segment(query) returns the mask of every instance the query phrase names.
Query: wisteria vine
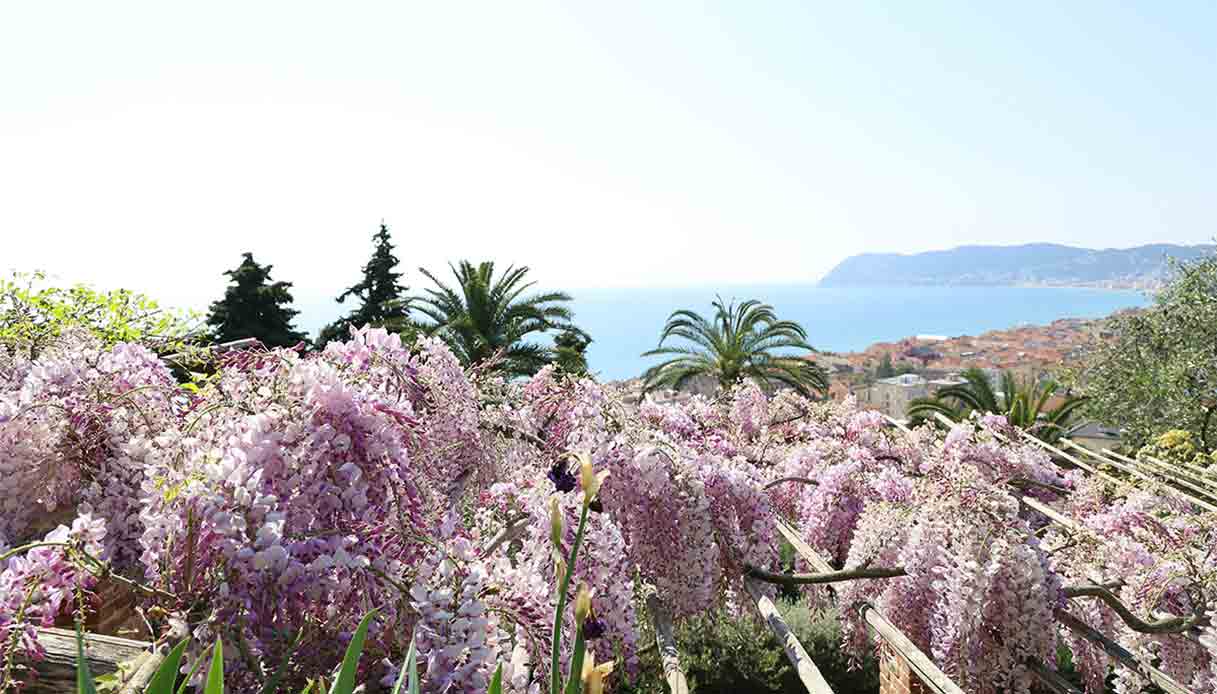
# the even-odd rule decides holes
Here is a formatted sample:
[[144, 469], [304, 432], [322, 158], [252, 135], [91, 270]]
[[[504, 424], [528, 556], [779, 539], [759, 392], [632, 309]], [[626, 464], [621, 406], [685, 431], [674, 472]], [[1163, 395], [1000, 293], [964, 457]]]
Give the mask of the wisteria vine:
[[[589, 587], [580, 612], [564, 610], [563, 629], [582, 628], [597, 662], [616, 661], [619, 680], [637, 675], [646, 626], [645, 598], [656, 595], [676, 619], [722, 608], [745, 612], [744, 580], [783, 584], [843, 607], [847, 638], [857, 654], [871, 647], [857, 605], [879, 609], [967, 691], [1029, 692], [1034, 667], [1056, 668], [1058, 647], [1066, 645], [1092, 693], [1113, 675], [1118, 691], [1138, 691], [1142, 674], [1112, 662], [1103, 650], [1057, 625], [1064, 609], [1200, 692], [1217, 685], [1210, 607], [1217, 596], [1217, 519], [1152, 489], [1117, 486], [1056, 467], [1042, 450], [1001, 440], [1002, 419], [958, 425], [945, 435], [926, 426], [911, 432], [893, 429], [877, 414], [745, 384], [717, 398], [631, 405], [615, 387], [545, 369], [529, 380], [511, 383], [461, 366], [441, 342], [424, 339], [411, 346], [383, 330], [365, 329], [315, 355], [282, 350], [229, 354], [203, 382], [181, 387], [154, 354], [135, 344], [103, 348], [71, 332], [33, 361], [0, 354], [0, 641], [6, 680], [28, 677], [24, 664], [40, 655], [34, 627], [69, 623], [97, 606], [97, 582], [118, 580], [135, 594], [153, 638], [193, 637], [187, 668], [217, 635], [232, 645], [224, 671], [235, 690], [250, 691], [290, 654], [290, 677], [300, 681], [332, 671], [362, 615], [376, 609], [361, 667], [363, 681], [392, 683], [412, 637], [417, 645], [425, 692], [481, 692], [500, 663], [508, 692], [546, 691], [557, 584], [583, 504], [575, 456], [606, 477], [588, 517], [572, 580]], [[809, 585], [806, 562], [782, 565], [780, 518], [844, 577], [831, 590]], [[1076, 522], [1064, 527], [1023, 502], [1026, 498], [1049, 504]], [[569, 638], [556, 651], [565, 668], [571, 656]]]

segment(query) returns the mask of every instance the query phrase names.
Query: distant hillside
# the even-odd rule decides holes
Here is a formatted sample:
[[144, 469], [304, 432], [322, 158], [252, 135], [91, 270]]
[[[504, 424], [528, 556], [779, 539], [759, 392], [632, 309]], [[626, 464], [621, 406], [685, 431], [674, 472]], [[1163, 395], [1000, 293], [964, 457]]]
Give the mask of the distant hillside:
[[1127, 249], [1085, 249], [1053, 244], [1028, 244], [1017, 246], [965, 246], [945, 251], [936, 251], [909, 255], [868, 253], [851, 257], [840, 263], [819, 282], [820, 286], [909, 285], [1036, 285], [1146, 288], [1159, 285], [1168, 271], [1167, 257], [1186, 260], [1213, 252], [1216, 247], [1209, 245], [1188, 246], [1153, 244]]

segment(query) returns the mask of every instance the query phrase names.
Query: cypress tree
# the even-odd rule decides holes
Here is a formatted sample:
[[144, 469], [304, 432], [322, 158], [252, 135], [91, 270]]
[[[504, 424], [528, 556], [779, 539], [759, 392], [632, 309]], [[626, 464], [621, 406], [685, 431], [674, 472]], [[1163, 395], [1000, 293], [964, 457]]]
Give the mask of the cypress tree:
[[307, 337], [293, 328], [292, 320], [299, 312], [289, 307], [293, 299], [288, 289], [292, 286], [290, 282], [273, 282], [270, 276], [272, 265], [259, 265], [247, 251], [240, 266], [224, 273], [231, 279], [224, 298], [212, 304], [207, 321], [215, 341], [220, 343], [253, 337], [268, 347], [290, 347], [302, 342], [307, 342]]
[[379, 231], [373, 236], [374, 248], [372, 256], [363, 268], [363, 277], [361, 281], [345, 290], [335, 299], [340, 303], [352, 297], [360, 301], [350, 314], [324, 327], [319, 335], [319, 343], [323, 345], [329, 341], [347, 339], [350, 327], [362, 327], [368, 325], [385, 328], [394, 332], [402, 332], [409, 329], [408, 312], [408, 301], [405, 297], [406, 287], [399, 282], [402, 273], [394, 271], [400, 261], [395, 255], [388, 227], [382, 221]]

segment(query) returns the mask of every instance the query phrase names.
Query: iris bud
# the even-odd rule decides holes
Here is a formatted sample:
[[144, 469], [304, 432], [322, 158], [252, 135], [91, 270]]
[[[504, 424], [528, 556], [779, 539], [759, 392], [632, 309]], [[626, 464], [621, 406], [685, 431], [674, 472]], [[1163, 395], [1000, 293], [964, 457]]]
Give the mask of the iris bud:
[[553, 544], [557, 549], [561, 550], [564, 533], [564, 520], [559, 503], [559, 499], [556, 495], [551, 498], [551, 540]]
[[580, 454], [580, 460], [581, 480], [584, 493], [584, 504], [589, 506], [596, 497], [601, 486], [604, 480], [610, 474], [607, 470], [597, 473], [594, 471], [590, 457], [586, 454]]
[[591, 611], [591, 593], [589, 587], [585, 581], [580, 586], [575, 599], [575, 613], [576, 623], [582, 625], [587, 618]]

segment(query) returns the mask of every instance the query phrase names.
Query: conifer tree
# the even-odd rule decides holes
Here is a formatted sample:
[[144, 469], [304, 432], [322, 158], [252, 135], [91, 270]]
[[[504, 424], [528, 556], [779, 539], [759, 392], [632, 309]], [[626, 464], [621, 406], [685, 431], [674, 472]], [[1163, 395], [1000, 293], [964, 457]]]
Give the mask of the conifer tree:
[[304, 334], [295, 330], [291, 323], [298, 312], [290, 307], [292, 299], [289, 289], [292, 285], [288, 282], [273, 282], [270, 277], [272, 265], [259, 265], [247, 251], [240, 266], [224, 273], [231, 279], [224, 298], [212, 304], [207, 320], [214, 340], [220, 343], [254, 337], [268, 347], [289, 347], [308, 340]]
[[578, 376], [588, 376], [588, 363], [586, 357], [586, 349], [592, 341], [590, 337], [578, 330], [568, 329], [559, 333], [554, 340], [554, 361], [560, 369], [570, 374]]
[[351, 296], [360, 302], [350, 314], [324, 327], [320, 334], [318, 342], [323, 345], [329, 341], [347, 339], [351, 327], [361, 327], [368, 325], [385, 328], [393, 332], [409, 331], [407, 289], [399, 281], [403, 274], [394, 270], [400, 261], [394, 254], [388, 227], [382, 221], [379, 231], [373, 236], [374, 248], [372, 256], [363, 268], [363, 280], [347, 289], [335, 300], [341, 303]]

